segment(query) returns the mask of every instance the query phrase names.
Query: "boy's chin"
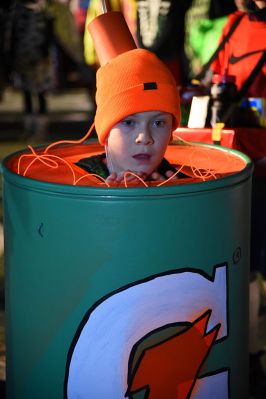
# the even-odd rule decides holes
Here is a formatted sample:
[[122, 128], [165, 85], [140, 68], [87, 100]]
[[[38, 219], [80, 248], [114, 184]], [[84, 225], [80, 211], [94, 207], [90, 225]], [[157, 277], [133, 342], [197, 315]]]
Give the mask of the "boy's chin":
[[153, 172], [154, 171], [150, 168], [148, 168], [142, 167], [144, 168], [140, 168], [133, 170], [132, 171], [132, 172], [137, 174], [139, 175], [143, 175], [144, 173], [146, 177], [150, 176]]
[[153, 172], [157, 170], [157, 168], [156, 166], [146, 165], [142, 164], [144, 165], [135, 166], [134, 164], [134, 167], [127, 165], [124, 169], [124, 171], [129, 171], [133, 173], [139, 175], [143, 175], [144, 173], [146, 177], [150, 176]]

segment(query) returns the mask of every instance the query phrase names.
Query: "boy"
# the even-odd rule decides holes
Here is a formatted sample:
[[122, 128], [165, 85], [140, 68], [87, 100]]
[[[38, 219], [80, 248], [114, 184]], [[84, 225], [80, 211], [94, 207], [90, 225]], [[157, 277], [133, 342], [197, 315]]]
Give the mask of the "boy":
[[[125, 172], [131, 172], [145, 180], [162, 180], [170, 177], [177, 171], [164, 158], [164, 154], [172, 136], [172, 131], [179, 125], [180, 117], [180, 106], [178, 90], [174, 78], [166, 66], [152, 53], [143, 49], [134, 49], [119, 55], [97, 70], [97, 82], [96, 99], [97, 109], [95, 117], [95, 125], [100, 143], [105, 146], [105, 153], [98, 156], [82, 159], [76, 164], [91, 173], [96, 173], [111, 183], [120, 183], [124, 178]], [[133, 182], [137, 177], [129, 174], [126, 179]]]

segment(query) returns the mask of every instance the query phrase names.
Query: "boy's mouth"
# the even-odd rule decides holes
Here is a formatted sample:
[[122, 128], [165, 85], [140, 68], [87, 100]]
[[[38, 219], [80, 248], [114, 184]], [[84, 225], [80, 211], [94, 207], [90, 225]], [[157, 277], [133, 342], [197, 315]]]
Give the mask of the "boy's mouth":
[[135, 160], [142, 161], [149, 161], [151, 157], [151, 155], [144, 153], [141, 153], [133, 155], [133, 157]]

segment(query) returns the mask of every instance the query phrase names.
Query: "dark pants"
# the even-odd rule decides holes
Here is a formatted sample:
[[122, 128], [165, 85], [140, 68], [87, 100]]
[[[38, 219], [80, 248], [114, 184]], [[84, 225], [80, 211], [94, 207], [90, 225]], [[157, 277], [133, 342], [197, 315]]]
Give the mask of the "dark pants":
[[[24, 90], [23, 94], [24, 96], [24, 109], [26, 114], [30, 114], [33, 113], [33, 95], [30, 91]], [[38, 104], [38, 113], [41, 114], [45, 114], [47, 111], [47, 107], [45, 95], [43, 92], [41, 92], [37, 94]]]

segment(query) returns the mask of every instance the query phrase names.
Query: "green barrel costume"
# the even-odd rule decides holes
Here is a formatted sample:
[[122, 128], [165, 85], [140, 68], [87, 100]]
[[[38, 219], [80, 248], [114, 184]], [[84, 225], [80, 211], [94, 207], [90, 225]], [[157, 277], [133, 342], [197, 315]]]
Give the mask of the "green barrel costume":
[[[242, 171], [217, 180], [183, 185], [142, 188], [113, 188], [77, 187], [34, 180], [14, 174], [7, 166], [8, 159], [3, 163], [5, 251], [7, 346], [7, 399], [54, 399], [79, 397], [74, 384], [76, 370], [80, 367], [78, 350], [82, 354], [82, 343], [76, 353], [75, 348], [83, 330], [99, 320], [106, 306], [110, 304], [107, 323], [112, 341], [102, 347], [108, 353], [117, 339], [120, 347], [128, 344], [128, 339], [123, 341], [123, 329], [117, 335], [115, 327], [120, 315], [113, 305], [126, 308], [127, 320], [135, 320], [137, 324], [128, 335], [139, 341], [150, 335], [149, 326], [154, 331], [179, 322], [188, 322], [192, 326], [208, 309], [217, 318], [212, 322], [209, 313], [210, 331], [220, 321], [215, 340], [201, 360], [190, 389], [191, 399], [200, 397], [195, 384], [222, 373], [226, 373], [226, 387], [223, 388], [231, 399], [246, 398], [248, 394], [248, 287], [249, 280], [250, 200], [252, 165], [247, 157], [233, 150], [228, 151], [246, 160], [246, 166]], [[138, 373], [127, 358], [123, 360], [128, 367], [134, 368], [133, 377], [127, 377], [127, 368], [121, 372], [129, 381], [122, 381], [124, 398], [127, 390], [132, 389], [132, 398], [143, 397], [146, 389], [133, 392], [138, 383]], [[155, 284], [168, 284], [166, 278], [181, 288], [176, 292], [180, 306], [173, 313], [174, 299], [168, 302], [175, 289], [166, 287], [165, 295], [156, 294]], [[105, 399], [103, 386], [109, 383], [102, 366], [98, 392], [87, 392], [88, 398]], [[223, 284], [212, 289], [218, 269], [224, 272]], [[140, 288], [140, 304], [127, 299]], [[104, 331], [99, 324], [95, 342], [104, 341]], [[103, 356], [91, 344], [96, 370], [98, 357]], [[148, 312], [143, 316], [145, 301], [149, 302]], [[130, 348], [122, 349], [121, 356], [132, 352]], [[197, 282], [201, 283], [204, 291], [197, 293]], [[121, 361], [114, 355], [114, 371], [119, 369], [115, 363]], [[151, 320], [156, 305], [156, 324]], [[147, 328], [138, 337], [139, 326]], [[110, 391], [109, 398], [121, 399]], [[202, 313], [198, 311], [202, 295]], [[181, 363], [187, 360], [179, 356], [177, 361]], [[222, 310], [215, 311], [223, 302]], [[183, 284], [187, 284], [187, 289], [182, 291]], [[167, 307], [167, 320], [163, 313]], [[205, 393], [202, 397], [213, 399]], [[146, 366], [138, 362], [139, 368]]]

